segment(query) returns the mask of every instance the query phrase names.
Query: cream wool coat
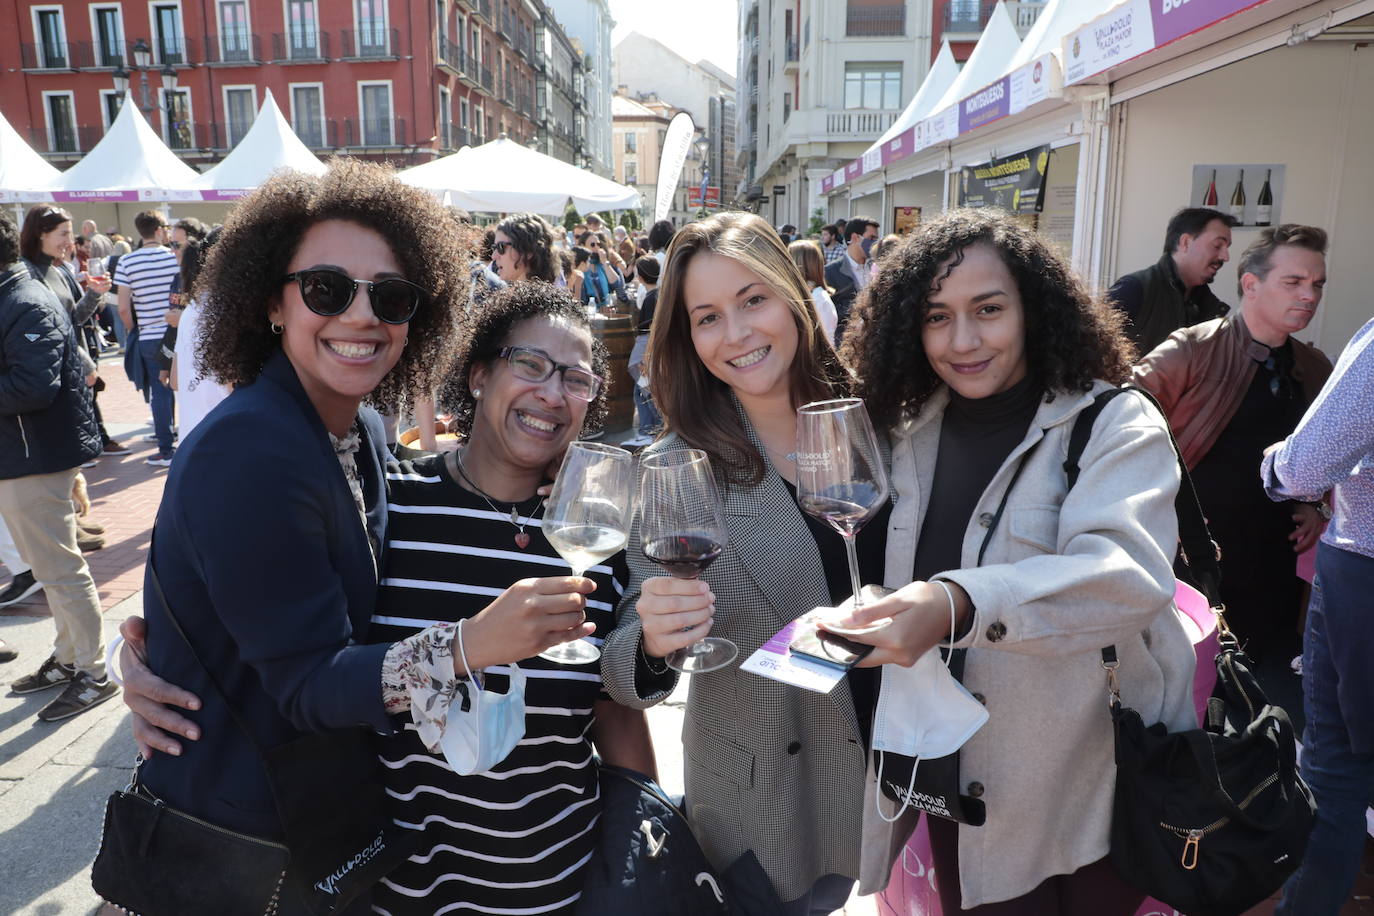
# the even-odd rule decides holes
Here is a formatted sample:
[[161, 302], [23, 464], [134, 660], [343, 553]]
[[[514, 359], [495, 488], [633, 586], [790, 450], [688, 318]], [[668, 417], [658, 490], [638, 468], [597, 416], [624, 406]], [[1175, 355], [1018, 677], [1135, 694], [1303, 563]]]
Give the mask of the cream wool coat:
[[[1116, 644], [1123, 701], [1150, 723], [1162, 721], [1172, 730], [1197, 727], [1191, 694], [1195, 653], [1172, 608], [1174, 580], [1171, 563], [1178, 532], [1173, 503], [1180, 479], [1164, 421], [1143, 398], [1129, 394], [1112, 399], [1101, 413], [1080, 462], [1081, 475], [1070, 493], [1063, 464], [1074, 419], [1108, 383], [1098, 382], [1091, 393], [1061, 394], [1040, 406], [1023, 441], [1013, 450], [980, 499], [962, 539], [962, 568], [939, 575], [965, 588], [975, 605], [973, 624], [958, 646], [968, 650], [963, 684], [985, 700], [991, 719], [961, 750], [962, 784], [981, 783], [988, 816], [984, 827], [959, 827], [960, 884], [965, 908], [1011, 899], [1028, 892], [1049, 876], [1072, 872], [1108, 854], [1115, 774], [1113, 737], [1099, 649]], [[909, 584], [920, 527], [930, 498], [947, 391], [941, 390], [917, 417], [893, 433], [892, 484], [896, 499], [889, 526], [885, 585], [894, 588]], [[917, 822], [910, 810], [895, 824], [885, 824], [873, 813], [876, 783], [870, 763], [865, 808], [864, 885], [877, 885]], [[981, 568], [976, 561], [990, 522], [1022, 456], [1026, 463], [992, 537]], [[881, 799], [889, 817], [896, 806]]]

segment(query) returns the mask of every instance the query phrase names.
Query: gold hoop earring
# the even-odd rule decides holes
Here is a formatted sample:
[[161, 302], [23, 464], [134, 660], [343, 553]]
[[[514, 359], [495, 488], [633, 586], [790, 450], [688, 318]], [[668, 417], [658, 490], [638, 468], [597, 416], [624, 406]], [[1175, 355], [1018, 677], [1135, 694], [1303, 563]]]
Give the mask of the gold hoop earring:
[[274, 322], [269, 321], [269, 328], [274, 335], [281, 335], [284, 329], [283, 325], [278, 324]]

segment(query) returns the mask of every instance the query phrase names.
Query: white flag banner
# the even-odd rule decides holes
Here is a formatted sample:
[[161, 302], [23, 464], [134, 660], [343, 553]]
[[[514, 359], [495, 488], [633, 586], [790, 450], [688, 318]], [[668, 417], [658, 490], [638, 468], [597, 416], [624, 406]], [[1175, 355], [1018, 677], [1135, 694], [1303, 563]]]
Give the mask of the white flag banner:
[[680, 112], [670, 122], [662, 146], [657, 182], [657, 193], [654, 218], [655, 222], [666, 218], [670, 210], [686, 159], [695, 135], [695, 127], [692, 117], [686, 112]]

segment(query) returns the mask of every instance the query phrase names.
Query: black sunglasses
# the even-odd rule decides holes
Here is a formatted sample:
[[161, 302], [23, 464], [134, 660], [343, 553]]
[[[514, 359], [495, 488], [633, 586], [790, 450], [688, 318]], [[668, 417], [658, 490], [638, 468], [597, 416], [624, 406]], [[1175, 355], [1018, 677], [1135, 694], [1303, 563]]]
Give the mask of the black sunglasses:
[[388, 278], [376, 281], [355, 280], [340, 270], [329, 268], [312, 268], [287, 274], [282, 282], [296, 281], [303, 301], [312, 312], [325, 317], [333, 317], [344, 313], [353, 301], [359, 286], [367, 286], [372, 310], [380, 321], [390, 324], [404, 324], [412, 319], [425, 292], [421, 287], [401, 278]]
[[493, 250], [498, 254], [505, 254], [508, 249], [513, 247], [513, 243], [506, 241], [497, 241], [493, 243]]

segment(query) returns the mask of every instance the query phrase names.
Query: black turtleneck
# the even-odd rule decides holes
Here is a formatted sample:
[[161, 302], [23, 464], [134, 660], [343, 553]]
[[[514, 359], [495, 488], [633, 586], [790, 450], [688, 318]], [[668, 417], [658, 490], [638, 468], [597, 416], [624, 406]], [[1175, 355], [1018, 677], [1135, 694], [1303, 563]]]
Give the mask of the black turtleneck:
[[1005, 391], [979, 399], [966, 398], [952, 391], [943, 416], [930, 502], [925, 512], [914, 560], [913, 581], [924, 581], [941, 572], [962, 568], [961, 547], [974, 508], [1008, 455], [1023, 439], [1044, 395], [1041, 386], [1029, 375]]

